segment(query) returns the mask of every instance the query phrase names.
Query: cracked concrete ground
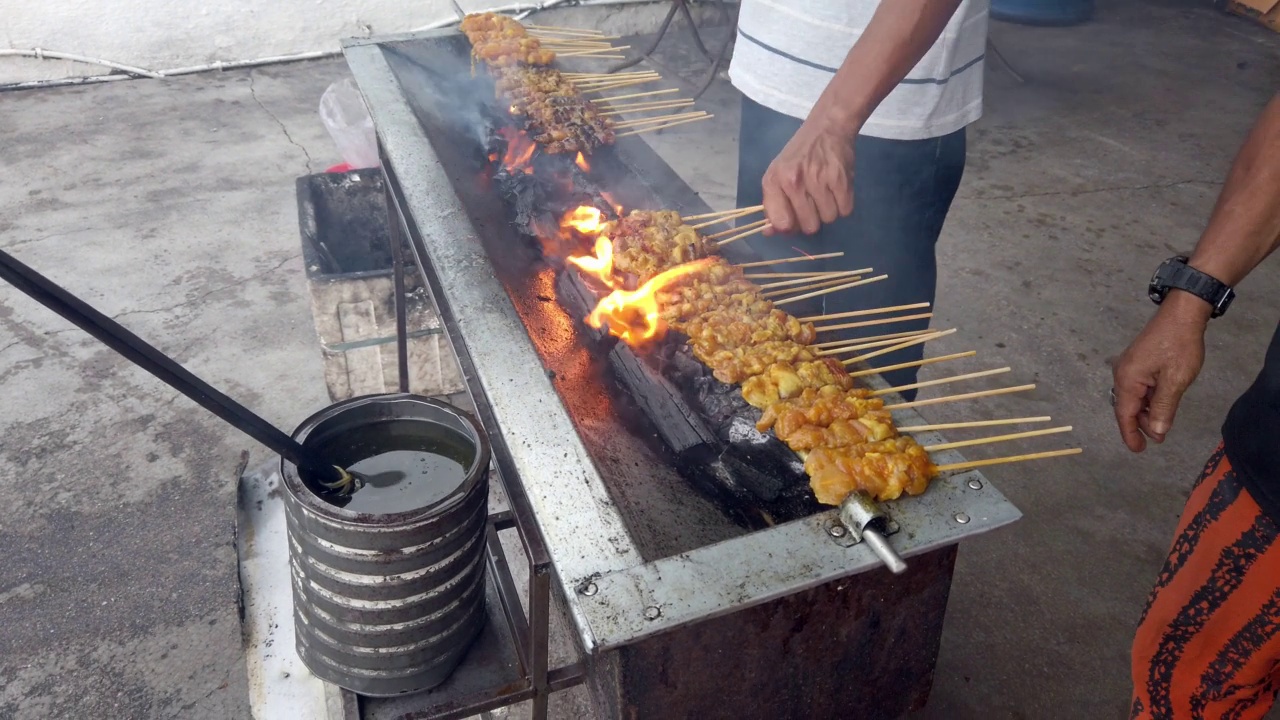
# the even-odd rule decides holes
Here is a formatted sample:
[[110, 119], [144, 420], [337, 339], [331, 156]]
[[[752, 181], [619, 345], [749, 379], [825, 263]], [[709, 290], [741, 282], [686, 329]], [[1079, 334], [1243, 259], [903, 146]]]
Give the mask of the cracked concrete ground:
[[[1071, 441], [1087, 451], [1071, 461], [991, 469], [989, 476], [1026, 514], [1022, 523], [962, 546], [932, 700], [920, 718], [1121, 718], [1128, 700], [1128, 642], [1191, 482], [1214, 444], [1225, 408], [1255, 374], [1280, 306], [1280, 282], [1274, 258], [1243, 285], [1233, 311], [1213, 324], [1206, 369], [1187, 400], [1170, 443], [1138, 458], [1119, 448], [1106, 402], [1107, 357], [1119, 351], [1151, 312], [1143, 284], [1158, 261], [1193, 244], [1246, 127], [1280, 80], [1280, 36], [1186, 0], [1130, 0], [1106, 4], [1088, 27], [1056, 29], [994, 25], [992, 35], [1027, 83], [989, 63], [986, 115], [970, 135], [969, 166], [939, 250], [943, 266], [936, 323], [962, 331], [934, 352], [978, 349], [974, 369], [1011, 365], [1012, 381], [1039, 383], [1033, 394], [926, 411], [931, 421], [1047, 413], [1076, 428]], [[234, 475], [244, 449], [259, 463], [267, 454], [22, 296], [0, 287], [0, 486], [11, 500], [0, 524], [0, 717], [246, 718], [248, 702], [235, 602], [235, 564], [231, 532]], [[346, 73], [340, 60], [173, 79], [0, 95], [0, 244], [286, 428], [327, 402], [299, 255], [293, 178], [339, 161], [315, 113], [323, 88]], [[721, 82], [705, 97], [717, 120], [650, 137], [655, 148], [717, 208], [732, 204], [736, 115], [733, 91]], [[681, 73], [696, 80], [702, 67], [690, 64]]]

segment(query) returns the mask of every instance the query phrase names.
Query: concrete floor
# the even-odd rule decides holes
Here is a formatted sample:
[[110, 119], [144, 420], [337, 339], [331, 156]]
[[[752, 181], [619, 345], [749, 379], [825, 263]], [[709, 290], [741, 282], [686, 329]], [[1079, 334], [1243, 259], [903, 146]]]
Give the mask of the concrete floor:
[[[1224, 410], [1256, 373], [1280, 303], [1280, 281], [1274, 259], [1242, 285], [1234, 310], [1211, 328], [1208, 365], [1186, 401], [1169, 444], [1136, 458], [1121, 448], [1110, 417], [1106, 358], [1119, 352], [1151, 313], [1143, 285], [1157, 262], [1195, 242], [1232, 155], [1257, 111], [1280, 83], [1280, 36], [1186, 0], [1128, 0], [1104, 5], [1095, 24], [1070, 30], [993, 25], [992, 36], [1027, 81], [1023, 85], [989, 62], [987, 113], [970, 135], [969, 166], [939, 251], [942, 267], [937, 324], [962, 330], [934, 352], [978, 349], [972, 369], [1012, 365], [1014, 380], [1040, 383], [1034, 394], [925, 412], [929, 420], [1044, 413], [1076, 428], [1071, 441], [1087, 450], [1077, 459], [991, 469], [989, 476], [1026, 514], [1022, 523], [962, 547], [931, 706], [919, 718], [1119, 718], [1128, 704], [1128, 641], [1192, 480], [1215, 443]], [[268, 454], [23, 296], [0, 286], [0, 489], [13, 499], [0, 521], [0, 706], [0, 717], [246, 718], [248, 699], [238, 625], [232, 524], [235, 474], [247, 449], [256, 465]], [[328, 401], [300, 263], [293, 180], [339, 161], [315, 113], [321, 92], [346, 70], [337, 60], [173, 79], [0, 95], [0, 244], [281, 426], [288, 428]], [[722, 83], [706, 97], [718, 119], [651, 139], [655, 147], [717, 208], [732, 204], [736, 131], [733, 91]]]

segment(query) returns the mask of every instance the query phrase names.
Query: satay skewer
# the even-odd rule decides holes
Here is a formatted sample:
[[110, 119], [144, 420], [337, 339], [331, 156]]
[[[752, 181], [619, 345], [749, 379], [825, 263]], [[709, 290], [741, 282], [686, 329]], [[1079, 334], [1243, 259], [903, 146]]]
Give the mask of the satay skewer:
[[731, 243], [762, 232], [772, 227], [772, 225], [767, 223], [759, 227], [736, 234], [724, 239], [717, 241], [717, 246], [722, 247]]
[[873, 271], [872, 267], [854, 270], [844, 271], [828, 271], [813, 273], [799, 273], [792, 279], [772, 282], [759, 285], [760, 289], [768, 289], [812, 282], [822, 279], [830, 279], [864, 274]]
[[[759, 212], [759, 210], [751, 209], [745, 209], [729, 214], [725, 214], [714, 218], [708, 219], [690, 226], [693, 229], [698, 230], [713, 225], [731, 221]], [[730, 228], [731, 233], [748, 229], [752, 227], [761, 225], [766, 221], [758, 221], [752, 223], [748, 226]], [[681, 218], [681, 222], [686, 222], [692, 218]]]
[[815, 279], [806, 284], [794, 287], [779, 289], [761, 293], [761, 297], [766, 299], [785, 296], [797, 292], [804, 292], [826, 288], [843, 283], [848, 283], [864, 279], [859, 275], [833, 279]]
[[557, 53], [558, 57], [581, 57], [586, 56], [599, 55], [622, 50], [629, 49], [631, 46], [604, 46], [606, 47], [582, 50], [577, 50], [566, 53]]
[[725, 216], [743, 212], [756, 212], [764, 209], [764, 205], [757, 205], [741, 208], [733, 208], [726, 210], [716, 211], [695, 215], [681, 217], [682, 221], [698, 220]]
[[973, 379], [1011, 372], [1010, 366], [996, 369], [974, 372], [932, 380], [881, 389], [872, 392], [871, 396], [880, 396], [908, 390], [917, 389], [955, 382], [964, 380]]
[[569, 32], [594, 35], [604, 35], [603, 31], [589, 28], [574, 27], [568, 26], [560, 26], [537, 24], [522, 24], [527, 29]]
[[723, 231], [710, 235], [705, 236], [705, 240], [717, 240], [736, 233], [756, 228], [762, 226], [768, 222], [765, 218], [745, 225], [733, 227]]
[[658, 123], [688, 118], [698, 118], [708, 114], [704, 111], [695, 111], [693, 112], [679, 113], [614, 123], [613, 128], [623, 128], [638, 127]]
[[598, 113], [601, 117], [607, 117], [621, 115], [674, 109], [693, 106], [696, 102], [690, 98], [685, 100], [680, 100], [661, 102], [657, 102], [643, 105]]
[[673, 121], [666, 124], [653, 126], [630, 130], [616, 135], [616, 137], [622, 137], [666, 129], [672, 127], [688, 123], [711, 119], [715, 116], [707, 114], [702, 116]]
[[[671, 88], [662, 90], [644, 92], [612, 97], [602, 97], [595, 101], [597, 104], [606, 103], [610, 104], [618, 100], [629, 99], [640, 97], [649, 97], [649, 96], [679, 92], [679, 88]], [[601, 90], [591, 91], [598, 92]]]
[[885, 318], [880, 318], [873, 320], [863, 321], [826, 326], [819, 326], [814, 328], [817, 333], [858, 328], [884, 324], [914, 320], [933, 318], [933, 312], [908, 315], [896, 316]]
[[897, 370], [924, 366], [947, 361], [972, 357], [976, 355], [976, 350], [957, 353], [901, 363], [847, 373], [852, 378], [858, 378]]
[[[786, 258], [748, 262], [735, 265], [735, 267], [742, 269], [761, 267], [767, 267], [778, 264], [785, 264], [836, 258], [844, 256], [843, 252], [828, 253], [813, 255], [803, 255]], [[780, 275], [764, 274], [747, 274], [748, 277], [775, 277]]]
[[889, 410], [899, 410], [937, 404], [982, 398], [1017, 392], [1029, 391], [1035, 389], [1036, 384], [1026, 384], [1026, 385], [1007, 387], [928, 399], [883, 406]]
[[798, 318], [802, 322], [816, 322], [840, 319], [891, 312], [924, 308], [930, 307], [931, 303], [925, 302], [916, 303], [896, 306], [850, 311], [838, 313]]
[[[888, 336], [884, 337], [847, 339], [840, 341], [833, 341], [840, 344], [828, 345], [824, 348], [819, 348], [815, 345], [808, 346], [818, 350], [817, 355], [822, 356], [837, 355], [859, 350], [868, 347], [865, 343], [891, 338]], [[919, 319], [928, 319], [933, 317], [932, 313], [921, 314], [883, 318], [848, 324], [849, 329], [875, 326]], [[900, 338], [914, 337], [935, 332], [928, 329], [909, 331], [893, 334]]]
[[896, 345], [853, 358], [841, 361], [846, 367], [861, 362], [927, 342], [955, 333], [957, 329], [953, 328], [948, 330], [932, 332], [926, 335], [914, 337]]
[[894, 339], [901, 340], [908, 337], [913, 337], [931, 333], [933, 330], [927, 329], [919, 330], [905, 331], [851, 339], [844, 339], [812, 344], [807, 347], [814, 350], [828, 349], [836, 347], [843, 347], [849, 343], [854, 342], [862, 343]]
[[814, 291], [806, 294], [788, 298], [774, 302], [775, 306], [781, 305], [822, 295], [864, 285], [889, 278], [887, 274], [877, 276], [846, 284]]
[[1048, 422], [1053, 419], [1049, 416], [1011, 418], [977, 421], [971, 421], [910, 426], [902, 426], [895, 428], [900, 432], [920, 432], [987, 427], [1006, 425], [1039, 423], [1040, 422]]
[[929, 452], [933, 452], [992, 443], [1003, 442], [1073, 431], [1073, 426], [1062, 426], [1060, 427], [1052, 428], [979, 438], [967, 440], [935, 444], [922, 447]]
[[[753, 282], [757, 279], [786, 278], [795, 279], [827, 275], [834, 273], [842, 273], [847, 271], [810, 270], [809, 271], [766, 273], [743, 273], [743, 277], [751, 279]], [[863, 273], [871, 272], [875, 268], [868, 268], [857, 271]]]
[[884, 347], [902, 342], [909, 338], [915, 338], [929, 334], [929, 330], [893, 334], [883, 337], [869, 338], [860, 344], [843, 347], [834, 350], [816, 353], [818, 357], [827, 357], [848, 352], [860, 352], [866, 350]]
[[935, 466], [934, 471], [938, 473], [967, 470], [976, 468], [1039, 459], [1044, 459], [1078, 454], [1084, 452], [1080, 447], [1070, 449], [1025, 454], [982, 460], [974, 460]]

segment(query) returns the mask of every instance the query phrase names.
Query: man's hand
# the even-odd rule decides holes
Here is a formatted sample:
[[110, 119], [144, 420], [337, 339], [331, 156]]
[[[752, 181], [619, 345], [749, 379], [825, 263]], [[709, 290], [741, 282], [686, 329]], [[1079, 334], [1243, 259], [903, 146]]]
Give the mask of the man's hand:
[[1123, 440], [1131, 451], [1140, 452], [1145, 449], [1147, 437], [1162, 444], [1171, 427], [1182, 396], [1198, 375], [1204, 361], [1204, 333], [1211, 311], [1210, 306], [1198, 298], [1179, 291], [1172, 291], [1155, 315], [1113, 366], [1115, 414]]
[[763, 179], [763, 200], [765, 215], [772, 227], [765, 234], [800, 232], [815, 234], [823, 223], [830, 223], [851, 213], [853, 208], [854, 137], [819, 118], [813, 117], [805, 122], [770, 165]]

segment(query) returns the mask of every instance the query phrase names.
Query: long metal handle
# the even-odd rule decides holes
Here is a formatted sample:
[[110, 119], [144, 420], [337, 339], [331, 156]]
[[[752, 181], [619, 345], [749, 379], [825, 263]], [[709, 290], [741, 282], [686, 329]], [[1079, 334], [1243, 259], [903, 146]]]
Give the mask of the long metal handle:
[[74, 324], [126, 358], [232, 425], [295, 464], [331, 483], [343, 477], [336, 468], [314, 459], [298, 442], [246, 408], [192, 374], [176, 362], [117, 323], [4, 251], [0, 251], [0, 277], [30, 297]]

